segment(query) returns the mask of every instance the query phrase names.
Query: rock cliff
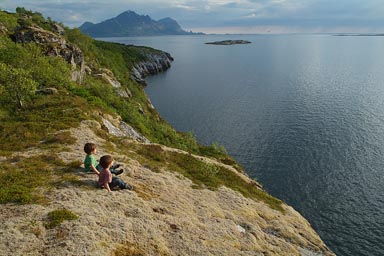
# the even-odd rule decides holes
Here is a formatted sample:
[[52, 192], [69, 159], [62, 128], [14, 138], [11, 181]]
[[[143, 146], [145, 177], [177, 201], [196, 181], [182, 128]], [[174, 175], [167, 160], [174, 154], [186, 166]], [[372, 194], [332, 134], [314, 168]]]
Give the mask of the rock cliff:
[[[43, 46], [47, 55], [54, 56], [60, 56], [72, 65], [72, 69], [71, 80], [81, 83], [87, 73], [92, 74], [110, 83], [112, 87], [116, 88], [120, 96], [128, 98], [132, 96], [132, 93], [126, 88], [121, 88], [121, 85], [112, 72], [106, 68], [102, 68], [95, 70], [90, 69], [86, 64], [83, 52], [80, 48], [66, 40], [64, 36], [65, 30], [59, 25], [55, 23], [55, 31], [48, 31], [36, 25], [24, 26], [22, 25], [18, 27], [12, 35], [16, 43], [28, 43], [33, 42]], [[149, 75], [154, 75], [164, 71], [171, 67], [171, 62], [173, 61], [173, 57], [168, 52], [156, 51], [150, 52], [146, 51], [142, 51], [142, 57], [143, 61], [135, 62], [130, 72], [133, 79], [140, 84], [145, 85], [144, 78]], [[6, 30], [6, 28], [0, 27], [1, 31]]]
[[131, 71], [131, 75], [134, 80], [140, 84], [145, 85], [146, 85], [144, 78], [149, 75], [154, 75], [156, 74], [164, 71], [171, 67], [171, 63], [174, 59], [173, 58], [169, 53], [163, 52], [158, 52], [156, 53], [146, 54], [146, 61], [142, 61], [134, 64], [134, 65]]
[[16, 29], [12, 36], [17, 43], [28, 43], [33, 42], [42, 45], [45, 50], [46, 54], [52, 56], [59, 56], [63, 58], [72, 65], [72, 80], [81, 83], [84, 78], [85, 72], [84, 55], [80, 48], [75, 45], [68, 42], [64, 37], [64, 29], [60, 26], [56, 24], [56, 33], [46, 30], [36, 25], [29, 25], [31, 26], [21, 25]]

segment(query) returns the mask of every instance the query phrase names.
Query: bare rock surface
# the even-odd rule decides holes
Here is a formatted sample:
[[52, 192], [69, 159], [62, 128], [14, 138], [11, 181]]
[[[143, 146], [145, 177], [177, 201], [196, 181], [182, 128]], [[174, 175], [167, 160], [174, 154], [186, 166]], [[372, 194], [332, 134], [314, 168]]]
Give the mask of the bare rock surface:
[[173, 58], [169, 53], [165, 52], [158, 52], [156, 53], [149, 53], [145, 54], [146, 58], [146, 61], [143, 61], [135, 63], [131, 71], [131, 76], [134, 80], [140, 84], [145, 85], [146, 85], [144, 78], [149, 75], [154, 75], [164, 71], [171, 67], [171, 63], [174, 59]]

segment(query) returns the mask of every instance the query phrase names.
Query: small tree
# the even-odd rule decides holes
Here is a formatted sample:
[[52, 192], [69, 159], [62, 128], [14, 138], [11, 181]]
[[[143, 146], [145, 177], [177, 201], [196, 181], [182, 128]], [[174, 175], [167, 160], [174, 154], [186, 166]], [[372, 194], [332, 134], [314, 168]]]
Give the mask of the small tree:
[[37, 83], [31, 79], [30, 73], [22, 69], [14, 68], [3, 63], [0, 63], [0, 86], [1, 90], [0, 91], [1, 95], [7, 96], [13, 100], [16, 100], [17, 106], [22, 109], [23, 104], [23, 100], [28, 98], [35, 93], [37, 87]]
[[27, 10], [23, 7], [17, 7], [16, 9], [16, 13], [20, 15], [25, 15], [32, 16], [33, 14], [34, 13], [30, 10]]

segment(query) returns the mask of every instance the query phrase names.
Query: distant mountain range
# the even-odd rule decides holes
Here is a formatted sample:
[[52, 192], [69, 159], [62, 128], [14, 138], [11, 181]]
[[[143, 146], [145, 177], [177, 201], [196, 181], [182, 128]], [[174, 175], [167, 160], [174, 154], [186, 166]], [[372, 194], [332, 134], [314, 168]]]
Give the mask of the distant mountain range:
[[96, 24], [90, 22], [86, 22], [79, 27], [82, 32], [93, 37], [113, 37], [136, 36], [145, 36], [168, 35], [184, 35], [203, 34], [201, 33], [195, 33], [191, 31], [184, 31], [177, 22], [170, 18], [166, 18], [156, 21], [147, 15], [140, 15], [132, 11], [127, 11], [118, 15], [117, 17], [106, 20]]

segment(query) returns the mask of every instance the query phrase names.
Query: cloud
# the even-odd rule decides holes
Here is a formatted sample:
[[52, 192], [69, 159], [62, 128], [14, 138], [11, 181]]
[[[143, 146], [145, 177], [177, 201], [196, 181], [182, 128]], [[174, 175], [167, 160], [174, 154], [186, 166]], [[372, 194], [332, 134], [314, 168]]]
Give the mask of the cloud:
[[196, 10], [196, 8], [191, 6], [180, 4], [176, 4], [172, 7], [188, 10]]
[[332, 30], [334, 28], [343, 29], [361, 29], [384, 30], [384, 16], [384, 6], [380, 0], [249, 0], [139, 0], [29, 0], [0, 0], [2, 9], [14, 11], [17, 6], [23, 6], [28, 9], [42, 13], [69, 26], [80, 26], [84, 21], [99, 22], [114, 17], [126, 10], [132, 10], [140, 14], [149, 15], [156, 20], [166, 17], [171, 17], [177, 20], [184, 29], [199, 28], [216, 28], [221, 31], [224, 27], [232, 30], [236, 28], [240, 31], [242, 27], [256, 30], [273, 27], [277, 31], [285, 31], [289, 28], [296, 32], [298, 28], [309, 30], [319, 31], [319, 28]]

